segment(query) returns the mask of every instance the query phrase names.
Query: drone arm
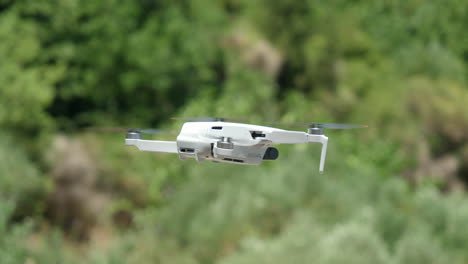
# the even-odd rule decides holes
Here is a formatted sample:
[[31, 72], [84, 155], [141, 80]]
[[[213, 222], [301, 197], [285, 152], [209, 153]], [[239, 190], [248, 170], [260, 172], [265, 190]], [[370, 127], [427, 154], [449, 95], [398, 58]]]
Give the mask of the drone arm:
[[124, 143], [128, 146], [136, 146], [139, 150], [144, 151], [157, 152], [174, 153], [178, 153], [176, 141], [161, 141], [153, 140], [131, 139], [126, 139]]
[[309, 141], [307, 135], [307, 133], [296, 131], [292, 131], [278, 130], [276, 131], [272, 131], [271, 133], [267, 134], [267, 138], [265, 139], [271, 140], [273, 144], [297, 144], [308, 143]]
[[322, 144], [321, 156], [320, 161], [320, 165], [319, 169], [320, 173], [323, 173], [325, 164], [327, 149], [328, 139], [329, 138], [324, 135], [313, 135], [309, 134], [308, 137], [308, 141], [311, 142], [317, 142]]
[[294, 131], [288, 131], [280, 130], [278, 131], [274, 131], [269, 134], [267, 139], [271, 140], [273, 144], [291, 144], [312, 143], [314, 142], [322, 144], [321, 156], [319, 169], [320, 173], [323, 173], [325, 164], [327, 148], [328, 138], [327, 136], [318, 134], [310, 134], [302, 132]]

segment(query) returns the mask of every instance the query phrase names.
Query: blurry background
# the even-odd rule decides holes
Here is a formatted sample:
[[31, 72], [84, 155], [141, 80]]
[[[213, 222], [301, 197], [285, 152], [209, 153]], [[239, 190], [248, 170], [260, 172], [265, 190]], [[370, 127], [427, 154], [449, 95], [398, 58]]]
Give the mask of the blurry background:
[[[468, 197], [465, 190], [468, 179], [468, 2], [459, 0], [326, 1], [260, 0], [141, 0], [129, 1], [107, 0], [0, 0], [0, 263], [222, 263], [468, 263]], [[178, 131], [183, 123], [169, 120], [170, 116], [214, 116], [245, 117], [256, 123], [271, 121], [347, 122], [370, 125], [366, 130], [331, 131], [325, 175], [318, 174], [319, 144], [280, 146], [280, 160], [252, 167], [179, 160], [177, 155], [146, 153], [124, 146], [124, 134], [100, 133], [88, 127], [156, 127]], [[157, 138], [174, 140], [177, 135], [165, 135]]]

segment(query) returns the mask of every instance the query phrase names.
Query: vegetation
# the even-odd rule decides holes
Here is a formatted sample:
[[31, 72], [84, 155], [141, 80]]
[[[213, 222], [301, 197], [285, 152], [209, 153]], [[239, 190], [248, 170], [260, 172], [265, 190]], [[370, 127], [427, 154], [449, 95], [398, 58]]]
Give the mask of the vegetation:
[[[468, 263], [468, 213], [466, 188], [468, 168], [468, 46], [468, 2], [457, 0], [416, 1], [300, 1], [196, 0], [156, 1], [0, 0], [0, 200], [0, 258], [3, 263], [267, 263]], [[169, 121], [170, 116], [215, 116], [248, 117], [255, 124], [273, 120], [363, 123], [370, 125], [368, 130], [331, 132], [326, 174], [318, 174], [318, 145], [280, 146], [280, 160], [252, 167], [179, 160], [177, 156], [145, 153], [123, 146], [122, 135], [97, 133], [88, 127], [118, 126], [125, 127], [161, 127], [178, 130], [182, 123]]]

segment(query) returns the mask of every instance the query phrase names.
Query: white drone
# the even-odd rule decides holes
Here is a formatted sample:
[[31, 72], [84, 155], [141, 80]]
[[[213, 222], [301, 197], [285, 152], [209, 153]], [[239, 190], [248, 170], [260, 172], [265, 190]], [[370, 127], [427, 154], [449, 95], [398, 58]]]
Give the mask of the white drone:
[[264, 160], [276, 160], [279, 154], [278, 150], [271, 146], [282, 144], [321, 143], [322, 147], [319, 171], [323, 173], [327, 149], [328, 137], [324, 135], [324, 129], [346, 129], [367, 127], [360, 125], [314, 123], [295, 123], [289, 125], [300, 126], [308, 126], [307, 132], [293, 131], [264, 126], [230, 122], [237, 119], [213, 117], [199, 117], [195, 118], [173, 118], [190, 121], [184, 124], [176, 141], [143, 140], [140, 134], [158, 134], [162, 130], [152, 129], [128, 129], [125, 142], [129, 146], [135, 146], [142, 151], [173, 153], [178, 154], [180, 159], [194, 158], [199, 162], [206, 160], [210, 160], [214, 162], [229, 163], [248, 165], [258, 165]]

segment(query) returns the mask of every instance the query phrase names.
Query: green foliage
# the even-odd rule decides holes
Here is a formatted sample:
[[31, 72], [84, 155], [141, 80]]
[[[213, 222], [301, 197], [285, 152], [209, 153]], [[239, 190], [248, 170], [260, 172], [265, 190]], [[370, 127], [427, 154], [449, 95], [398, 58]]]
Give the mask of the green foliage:
[[[447, 175], [437, 175], [442, 181], [456, 178], [459, 185], [467, 171], [468, 95], [466, 74], [468, 65], [467, 2], [458, 0], [433, 1], [403, 0], [377, 2], [334, 0], [327, 1], [167, 0], [162, 1], [20, 0], [0, 2], [0, 126], [13, 136], [0, 135], [0, 258], [3, 263], [226, 263], [466, 263], [468, 259], [468, 209], [466, 193], [440, 193], [434, 184], [410, 186], [400, 175], [409, 175], [423, 155], [416, 147], [423, 142], [429, 146], [425, 164], [448, 155], [458, 161], [455, 171]], [[89, 133], [77, 133], [96, 161], [99, 177], [95, 186], [87, 186], [107, 205], [88, 243], [76, 244], [47, 220], [47, 191], [52, 191], [45, 176], [52, 174], [42, 158], [48, 151], [45, 132], [90, 125], [113, 125], [143, 127], [160, 125], [179, 130], [181, 123], [164, 124], [168, 116], [245, 116], [256, 122], [273, 120], [364, 123], [371, 126], [365, 131], [326, 132], [330, 137], [326, 175], [317, 174], [318, 146], [280, 146], [280, 160], [254, 167], [179, 161], [177, 156], [142, 153], [133, 148], [123, 148], [121, 136], [96, 136]], [[109, 219], [116, 212], [128, 213], [128, 227], [119, 227]], [[37, 219], [37, 228], [31, 233], [28, 217]]]
[[29, 160], [24, 152], [15, 144], [11, 137], [1, 134], [0, 139], [0, 196], [1, 200], [11, 202], [14, 207], [16, 217], [23, 217], [28, 215], [40, 213], [43, 208], [42, 199], [46, 190], [46, 182], [34, 164]]
[[25, 263], [29, 259], [27, 250], [23, 245], [26, 236], [30, 231], [30, 225], [22, 224], [17, 224], [12, 227], [9, 223], [9, 219], [12, 215], [14, 208], [14, 204], [10, 202], [1, 200], [0, 203], [0, 257], [3, 263], [10, 264], [16, 264]]
[[368, 226], [364, 223], [349, 223], [333, 227], [329, 230], [323, 230], [322, 227], [316, 225], [311, 217], [306, 217], [302, 216], [299, 220], [286, 227], [284, 233], [273, 241], [257, 240], [253, 239], [245, 241], [244, 245], [245, 249], [237, 254], [230, 257], [220, 263], [279, 263], [290, 261], [296, 263], [303, 263], [307, 262], [332, 264], [333, 263], [389, 263], [388, 255], [383, 244]]
[[60, 68], [53, 65], [43, 65], [36, 63], [40, 56], [42, 47], [39, 37], [39, 30], [37, 25], [31, 22], [22, 20], [15, 11], [6, 11], [0, 17], [0, 37], [3, 41], [0, 42], [0, 70], [1, 68], [0, 80], [0, 125], [14, 128], [27, 129], [35, 128], [51, 123], [45, 109], [53, 99], [54, 89], [53, 85], [57, 77], [61, 73]]
[[396, 251], [396, 259], [397, 263], [447, 263], [443, 251], [439, 245], [434, 242], [432, 238], [427, 236], [427, 232], [421, 233], [414, 232], [410, 232], [399, 242], [398, 247]]
[[[468, 107], [466, 103], [468, 99], [468, 93], [465, 88], [456, 82], [444, 80], [434, 81], [430, 81], [425, 78], [415, 78], [409, 82], [408, 87], [412, 92], [410, 101], [415, 112], [419, 115], [423, 125], [454, 142], [463, 144], [468, 138], [465, 132], [468, 128]], [[439, 126], [442, 122], [445, 126]]]
[[197, 94], [201, 87], [217, 83], [217, 79], [215, 66], [221, 63], [220, 50], [210, 45], [220, 39], [220, 27], [223, 23], [223, 14], [216, 5], [206, 5], [211, 1], [185, 2], [164, 1], [156, 5], [146, 1], [121, 3], [114, 0], [98, 1], [73, 1], [65, 2], [61, 1], [37, 1], [33, 4], [20, 1], [14, 8], [26, 18], [48, 18], [35, 20], [40, 37], [34, 45], [39, 46], [43, 44], [47, 48], [41, 53], [40, 62], [47, 65], [51, 62], [66, 67], [67, 75], [61, 75], [55, 90], [56, 96], [50, 109], [53, 116], [59, 119], [64, 127], [100, 122], [112, 123], [108, 119], [114, 119], [113, 123], [124, 123], [155, 122], [171, 114], [189, 98]]

